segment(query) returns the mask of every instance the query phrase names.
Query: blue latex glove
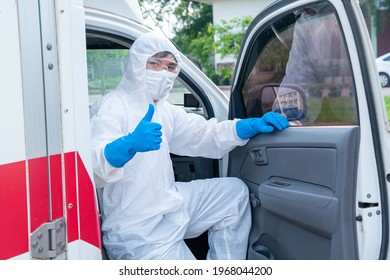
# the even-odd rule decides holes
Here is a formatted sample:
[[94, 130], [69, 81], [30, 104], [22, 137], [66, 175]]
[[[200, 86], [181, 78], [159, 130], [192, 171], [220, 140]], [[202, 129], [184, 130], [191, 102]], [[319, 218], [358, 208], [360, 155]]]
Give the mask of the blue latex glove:
[[107, 161], [113, 166], [119, 168], [124, 166], [128, 161], [132, 159], [137, 152], [145, 152], [159, 149], [162, 141], [161, 124], [157, 123], [151, 122], [154, 112], [154, 105], [150, 104], [148, 110], [144, 118], [139, 123], [133, 132], [127, 135], [117, 139], [105, 146], [104, 153]]
[[287, 121], [286, 117], [278, 113], [272, 112], [267, 112], [263, 117], [259, 118], [250, 118], [237, 121], [236, 126], [236, 131], [238, 136], [243, 140], [248, 139], [260, 133], [269, 133], [273, 132], [275, 128], [278, 130], [282, 130], [290, 126], [289, 122]]

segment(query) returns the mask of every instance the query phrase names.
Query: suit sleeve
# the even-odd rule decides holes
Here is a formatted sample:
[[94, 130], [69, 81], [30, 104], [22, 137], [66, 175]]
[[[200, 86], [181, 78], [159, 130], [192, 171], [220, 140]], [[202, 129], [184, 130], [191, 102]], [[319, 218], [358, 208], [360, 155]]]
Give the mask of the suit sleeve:
[[248, 140], [243, 140], [239, 138], [236, 132], [236, 124], [237, 120], [231, 120], [219, 122], [214, 118], [207, 120], [202, 116], [195, 114], [185, 112], [183, 109], [170, 105], [170, 116], [173, 120], [172, 135], [169, 143], [170, 151], [175, 154], [189, 156], [197, 156], [209, 158], [221, 158], [227, 153], [237, 146], [241, 146], [246, 144]]

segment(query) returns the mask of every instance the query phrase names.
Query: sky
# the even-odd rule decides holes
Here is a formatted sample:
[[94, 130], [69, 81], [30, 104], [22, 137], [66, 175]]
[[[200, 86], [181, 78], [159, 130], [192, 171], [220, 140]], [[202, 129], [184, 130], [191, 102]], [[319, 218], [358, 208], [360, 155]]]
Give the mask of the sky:
[[[155, 16], [154, 10], [157, 10], [151, 4], [145, 3], [141, 6], [141, 10], [144, 16], [144, 21], [145, 25], [158, 29], [158, 25], [160, 28], [168, 38], [172, 38], [174, 36], [173, 27], [176, 22], [175, 16], [171, 13], [166, 13], [165, 16], [165, 20], [162, 22], [158, 22], [154, 20]], [[145, 15], [149, 15], [146, 17], [145, 19]]]

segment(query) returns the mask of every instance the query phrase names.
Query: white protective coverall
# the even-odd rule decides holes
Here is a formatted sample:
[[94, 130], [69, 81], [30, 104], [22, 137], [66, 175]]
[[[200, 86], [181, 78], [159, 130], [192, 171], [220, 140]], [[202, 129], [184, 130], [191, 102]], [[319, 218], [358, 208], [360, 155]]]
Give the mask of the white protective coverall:
[[177, 50], [169, 40], [151, 31], [137, 39], [130, 50], [126, 72], [118, 88], [105, 96], [92, 107], [91, 124], [95, 181], [98, 188], [103, 188], [103, 222], [102, 227], [104, 244], [110, 259], [194, 259], [193, 255], [182, 239], [196, 237], [209, 229], [209, 246], [208, 259], [246, 259], [247, 241], [251, 223], [251, 218], [247, 186], [238, 178], [219, 178], [193, 181], [188, 183], [175, 182], [170, 153], [181, 155], [220, 158], [238, 145], [243, 145], [248, 141], [238, 138], [236, 131], [236, 120], [219, 122], [215, 119], [206, 120], [201, 116], [194, 114], [188, 114], [181, 108], [171, 105], [163, 99], [155, 103], [155, 110], [152, 121], [162, 124], [162, 142], [159, 151], [139, 152], [121, 168], [116, 168], [109, 164], [104, 155], [105, 145], [116, 139], [133, 132], [137, 125], [147, 112], [150, 100], [146, 93], [145, 75], [147, 58], [161, 51], [170, 51], [180, 64], [180, 56]]

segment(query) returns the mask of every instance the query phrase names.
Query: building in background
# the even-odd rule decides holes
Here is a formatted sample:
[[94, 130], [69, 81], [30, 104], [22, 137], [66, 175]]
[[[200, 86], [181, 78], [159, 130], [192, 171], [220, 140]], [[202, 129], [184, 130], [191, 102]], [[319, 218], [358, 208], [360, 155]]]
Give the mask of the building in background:
[[385, 23], [382, 31], [379, 35], [377, 39], [377, 56], [383, 55], [384, 54], [390, 52], [390, 14], [389, 7], [385, 7], [387, 8], [384, 10], [379, 10], [378, 12], [379, 16], [383, 18]]

